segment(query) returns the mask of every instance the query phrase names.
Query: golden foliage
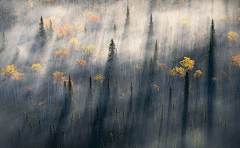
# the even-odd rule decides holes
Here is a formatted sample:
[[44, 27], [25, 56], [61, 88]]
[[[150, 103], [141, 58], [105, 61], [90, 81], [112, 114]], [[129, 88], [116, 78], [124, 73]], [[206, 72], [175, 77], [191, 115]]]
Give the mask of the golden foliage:
[[238, 56], [234, 56], [232, 57], [234, 62], [233, 64], [240, 67], [240, 55], [236, 55]]
[[3, 68], [2, 67], [2, 72], [1, 76], [2, 76], [6, 79], [13, 75], [14, 74], [16, 70], [15, 71], [15, 66], [13, 65], [10, 66], [9, 64], [5, 69]]
[[238, 44], [236, 42], [238, 42], [238, 39], [237, 39], [239, 36], [237, 32], [230, 32], [228, 33], [229, 43], [230, 41], [229, 46], [231, 46], [229, 47], [234, 46], [233, 44], [235, 41], [235, 46], [238, 47]]
[[70, 54], [69, 53], [69, 49], [66, 47], [62, 46], [61, 50], [60, 51], [56, 51], [55, 53], [57, 57], [60, 57], [65, 56], [66, 60]]
[[25, 88], [25, 92], [26, 91], [30, 92], [33, 91], [31, 86], [26, 86]]
[[181, 23], [187, 26], [189, 26], [189, 20], [191, 20], [187, 17], [181, 17]]
[[90, 16], [89, 19], [89, 21], [96, 23], [97, 22], [101, 19], [100, 18], [99, 16]]
[[188, 57], [184, 57], [184, 60], [183, 60], [179, 62], [182, 66], [187, 67], [187, 69], [192, 70], [194, 66], [195, 62], [194, 60], [190, 60], [190, 58]]
[[215, 77], [213, 77], [212, 80], [215, 81], [218, 79]]
[[153, 86], [155, 90], [159, 91], [160, 90], [159, 85], [158, 87], [155, 83]]
[[54, 76], [54, 83], [59, 83], [63, 84], [65, 80], [66, 82], [67, 80], [67, 79], [64, 75], [63, 77], [63, 73], [57, 71], [53, 74]]
[[79, 60], [77, 59], [78, 62], [75, 64], [78, 64], [84, 67], [87, 65], [86, 61], [84, 60], [79, 59], [81, 60]]
[[42, 67], [38, 62], [37, 64], [33, 63], [31, 69], [33, 71], [37, 71], [35, 72], [40, 71], [41, 73]]
[[171, 69], [168, 70], [167, 74], [172, 76], [176, 76], [183, 77], [185, 76], [185, 69], [184, 68], [175, 66], [175, 68]]
[[139, 64], [137, 64], [136, 67], [137, 69], [141, 69], [141, 65]]
[[48, 19], [44, 19], [43, 24], [44, 22], [44, 29], [47, 31], [51, 30], [50, 29], [50, 20], [51, 20], [52, 24], [52, 28], [54, 29], [58, 26], [59, 26], [57, 22], [53, 19]]
[[84, 30], [84, 25], [81, 23], [80, 22], [77, 26], [77, 32], [80, 33]]
[[4, 69], [3, 67], [2, 70], [1, 76], [2, 76], [6, 79], [10, 78], [11, 77], [15, 80], [20, 80], [20, 81], [24, 79], [24, 73], [20, 73], [15, 69], [18, 68], [13, 65], [9, 65]]
[[182, 4], [186, 1], [182, 0], [176, 1], [180, 4]]
[[87, 15], [89, 17], [93, 16], [93, 13], [92, 12], [88, 12]]
[[28, 4], [29, 4], [28, 8], [33, 8], [34, 6], [33, 7], [33, 2], [30, 0], [28, 0]]
[[71, 25], [67, 24], [63, 24], [63, 26], [58, 29], [58, 38], [62, 38], [63, 36], [68, 35], [70, 39], [72, 37], [73, 33], [73, 27]]
[[165, 64], [161, 63], [157, 60], [157, 64], [158, 68], [160, 68], [162, 71], [164, 68]]
[[101, 83], [104, 81], [105, 77], [104, 76], [100, 74], [96, 74], [93, 78], [95, 80], [99, 81]]
[[16, 80], [20, 80], [18, 81], [24, 80], [24, 74], [26, 73], [20, 73], [16, 71], [15, 72], [13, 75], [13, 79]]
[[[87, 55], [91, 56], [94, 52], [98, 51], [98, 47], [91, 45], [88, 46], [84, 45], [82, 47], [84, 51], [82, 54], [85, 55]], [[91, 57], [88, 58], [91, 59]]]
[[202, 31], [200, 31], [195, 35], [197, 35], [196, 38], [197, 36], [196, 40], [197, 44], [197, 48], [202, 48], [206, 46], [204, 42], [205, 42], [205, 38], [206, 30]]
[[69, 44], [74, 45], [74, 46], [79, 44], [78, 43], [78, 42], [76, 38], [72, 38], [69, 42]]
[[197, 70], [194, 74], [195, 79], [196, 78], [201, 76], [200, 75], [203, 73], [199, 70]]
[[229, 24], [231, 21], [229, 17], [225, 16], [221, 16], [220, 18], [219, 16], [219, 21], [223, 23], [225, 23], [225, 22]]
[[57, 0], [44, 0], [42, 1], [51, 2], [55, 2]]
[[176, 72], [175, 68], [171, 69], [169, 68], [168, 72], [167, 73], [167, 74], [172, 76], [176, 76]]
[[179, 77], [184, 77], [185, 75], [185, 69], [181, 67], [175, 67], [175, 69]]

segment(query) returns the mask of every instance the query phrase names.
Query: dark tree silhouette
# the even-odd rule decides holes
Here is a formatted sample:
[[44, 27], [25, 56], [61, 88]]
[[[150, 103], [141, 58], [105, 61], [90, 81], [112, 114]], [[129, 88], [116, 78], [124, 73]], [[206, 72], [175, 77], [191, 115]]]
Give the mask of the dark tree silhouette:
[[208, 91], [208, 97], [207, 106], [208, 106], [207, 110], [208, 120], [207, 126], [208, 131], [208, 135], [207, 140], [208, 138], [208, 144], [210, 144], [212, 131], [212, 126], [213, 108], [213, 104], [215, 93], [215, 84], [214, 80], [215, 74], [215, 55], [214, 57], [215, 51], [215, 42], [216, 44], [215, 36], [214, 21], [212, 20], [210, 31], [210, 39], [208, 55], [208, 69], [207, 73]]
[[185, 148], [186, 147], [185, 142], [186, 138], [185, 140], [187, 127], [188, 113], [188, 107], [189, 91], [189, 72], [186, 72], [185, 78], [184, 93], [184, 104], [182, 116], [182, 124], [181, 139], [181, 148]]
[[40, 45], [43, 46], [45, 44], [46, 40], [46, 33], [44, 27], [44, 23], [43, 22], [42, 15], [40, 20], [39, 27], [39, 33], [40, 39], [39, 37], [40, 41]]

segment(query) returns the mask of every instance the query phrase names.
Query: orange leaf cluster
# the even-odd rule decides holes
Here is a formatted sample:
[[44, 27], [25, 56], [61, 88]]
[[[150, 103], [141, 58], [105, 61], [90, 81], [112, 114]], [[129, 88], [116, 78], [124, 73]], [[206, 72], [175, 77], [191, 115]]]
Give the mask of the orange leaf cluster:
[[81, 23], [80, 22], [77, 26], [77, 32], [80, 33], [84, 30], [84, 25]]
[[67, 24], [63, 24], [63, 26], [58, 29], [58, 38], [62, 38], [67, 35], [68, 35], [70, 39], [73, 35], [73, 27], [71, 25]]
[[25, 91], [31, 92], [32, 91], [32, 87], [30, 86], [26, 86], [25, 89]]
[[194, 74], [195, 79], [196, 78], [201, 77], [199, 76], [203, 73], [199, 70], [197, 70]]
[[90, 16], [89, 19], [90, 21], [95, 23], [99, 21], [100, 19], [100, 17], [98, 16]]
[[34, 63], [39, 63], [39, 64], [43, 62], [41, 60], [38, 56], [34, 61]]
[[240, 55], [236, 55], [238, 56], [234, 56], [232, 57], [234, 62], [233, 64], [240, 67]]
[[136, 67], [137, 69], [141, 69], [141, 65], [139, 64], [137, 64]]
[[155, 90], [159, 91], [160, 90], [159, 85], [158, 87], [155, 83], [153, 86]]
[[59, 83], [63, 84], [65, 80], [66, 82], [67, 80], [67, 79], [64, 75], [63, 77], [63, 73], [57, 71], [53, 74], [54, 76], [54, 83]]
[[60, 25], [54, 20], [55, 19], [44, 19], [43, 23], [44, 25], [44, 29], [47, 31], [51, 30], [50, 29], [50, 20], [51, 20], [52, 24], [52, 28], [54, 29]]
[[66, 60], [70, 54], [69, 53], [69, 49], [66, 47], [62, 46], [62, 49], [60, 51], [56, 51], [55, 53], [57, 57], [60, 57], [65, 56]]
[[94, 76], [93, 79], [99, 81], [100, 81], [101, 84], [104, 80], [105, 78], [103, 75], [99, 74], [98, 74]]
[[162, 71], [164, 68], [165, 64], [161, 63], [157, 60], [157, 64], [158, 68], [160, 68]]
[[78, 62], [75, 64], [78, 64], [84, 67], [87, 65], [86, 61], [84, 60], [78, 59], [80, 60], [77, 59]]
[[237, 45], [238, 39], [237, 39], [239, 36], [237, 32], [230, 32], [228, 33], [229, 43], [230, 41], [229, 46], [231, 46], [229, 47], [234, 46], [234, 42], [235, 42], [235, 46], [238, 47], [238, 43]]
[[2, 71], [1, 76], [2, 76], [6, 79], [10, 78], [11, 77], [15, 80], [20, 80], [20, 81], [24, 79], [24, 73], [20, 73], [15, 69], [18, 68], [13, 65], [9, 65], [5, 68], [2, 68]]

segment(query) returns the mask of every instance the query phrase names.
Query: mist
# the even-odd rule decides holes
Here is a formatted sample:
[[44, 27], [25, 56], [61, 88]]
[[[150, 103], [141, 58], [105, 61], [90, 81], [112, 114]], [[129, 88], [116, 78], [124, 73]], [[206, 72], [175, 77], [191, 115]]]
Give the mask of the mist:
[[199, 0], [193, 1], [173, 0], [13, 0], [0, 0], [0, 65], [1, 71], [0, 82], [0, 127], [2, 135], [0, 139], [0, 147], [49, 148], [75, 148], [79, 147], [94, 148], [121, 148], [125, 147], [168, 148], [190, 148], [211, 147], [222, 148], [229, 147], [234, 148], [240, 147], [240, 129], [239, 125], [240, 105], [240, 53], [239, 49], [240, 5], [238, 0]]

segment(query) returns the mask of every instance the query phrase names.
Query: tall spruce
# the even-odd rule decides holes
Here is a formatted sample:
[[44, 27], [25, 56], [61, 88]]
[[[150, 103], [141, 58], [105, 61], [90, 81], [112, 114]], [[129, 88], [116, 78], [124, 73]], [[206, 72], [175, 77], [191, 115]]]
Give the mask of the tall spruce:
[[150, 17], [149, 30], [148, 35], [151, 36], [153, 36], [153, 19], [152, 21], [153, 17], [152, 19], [152, 13]]
[[128, 112], [128, 116], [132, 113], [133, 109], [133, 87], [131, 82], [130, 90], [130, 94], [129, 105]]
[[115, 70], [117, 66], [118, 60], [117, 52], [114, 41], [113, 40], [112, 38], [111, 41], [109, 45], [109, 51], [107, 63], [107, 66], [105, 70], [106, 78], [112, 77], [116, 75], [116, 71]]
[[6, 40], [5, 33], [3, 31], [2, 38], [2, 48], [4, 49], [6, 46]]
[[53, 35], [53, 30], [54, 32], [53, 28], [52, 21], [50, 20], [49, 33], [50, 39]]
[[130, 21], [130, 17], [129, 6], [127, 6], [127, 11], [126, 16], [125, 27], [126, 29], [129, 25]]
[[213, 104], [215, 93], [215, 83], [213, 78], [215, 77], [215, 55], [214, 57], [215, 51], [215, 43], [216, 45], [215, 35], [214, 22], [213, 19], [211, 24], [210, 31], [210, 40], [208, 54], [208, 69], [207, 73], [208, 91], [208, 99], [207, 104], [208, 108], [207, 110], [208, 118], [207, 122], [208, 120], [207, 126], [208, 134], [207, 140], [208, 138], [208, 144], [209, 144], [211, 137], [212, 130], [212, 126], [213, 118], [212, 120], [213, 112]]
[[46, 41], [46, 33], [44, 27], [44, 23], [43, 22], [42, 15], [40, 21], [39, 25], [39, 29], [40, 43], [42, 47], [44, 45]]
[[181, 148], [185, 148], [186, 147], [185, 142], [186, 138], [185, 140], [187, 127], [188, 113], [188, 107], [189, 91], [189, 73], [187, 70], [185, 77], [184, 93], [184, 106], [182, 116], [182, 124], [181, 139]]
[[[172, 99], [172, 89], [170, 86], [169, 93], [168, 108], [167, 118], [166, 131], [166, 138], [168, 138], [170, 127], [169, 129], [170, 125], [170, 119], [171, 113]], [[167, 141], [166, 139], [166, 143], [167, 145]], [[166, 145], [165, 146], [166, 148]]]
[[154, 55], [153, 60], [154, 64], [156, 64], [158, 56], [156, 55], [158, 55], [158, 51], [157, 40], [156, 41], [154, 51]]

